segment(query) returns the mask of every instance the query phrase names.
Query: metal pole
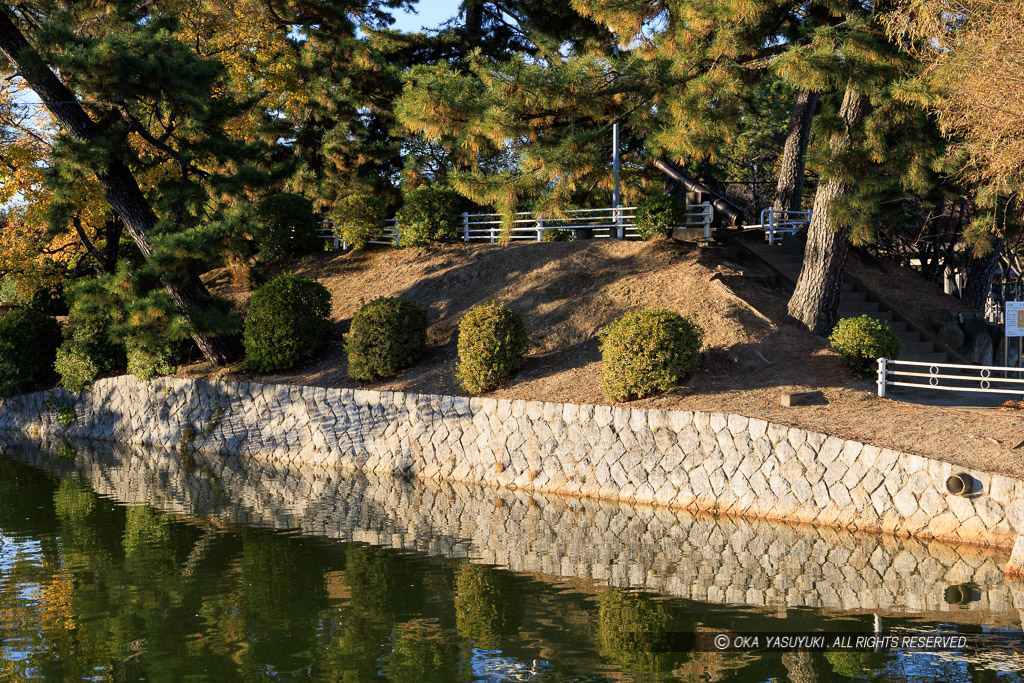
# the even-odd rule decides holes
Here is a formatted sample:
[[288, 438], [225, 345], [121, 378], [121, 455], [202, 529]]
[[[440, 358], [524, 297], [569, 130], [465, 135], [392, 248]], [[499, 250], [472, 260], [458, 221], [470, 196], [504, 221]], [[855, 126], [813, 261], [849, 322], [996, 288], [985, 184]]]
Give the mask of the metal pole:
[[878, 362], [877, 393], [879, 397], [885, 397], [886, 393], [886, 358], [879, 358]]
[[[619, 142], [619, 124], [617, 120], [613, 123], [612, 134], [613, 158], [613, 177], [614, 181], [613, 192], [613, 204], [615, 217], [616, 231], [616, 237], [621, 240], [625, 238], [623, 226], [621, 226], [620, 197], [620, 165]], [[614, 57], [618, 57], [618, 47], [616, 42], [613, 46]]]

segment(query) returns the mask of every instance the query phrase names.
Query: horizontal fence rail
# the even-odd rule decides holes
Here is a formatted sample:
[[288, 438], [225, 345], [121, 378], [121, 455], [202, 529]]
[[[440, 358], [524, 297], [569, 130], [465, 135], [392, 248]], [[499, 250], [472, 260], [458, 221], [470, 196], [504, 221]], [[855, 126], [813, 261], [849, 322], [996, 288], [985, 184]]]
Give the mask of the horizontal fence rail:
[[1024, 396], [1024, 368], [1000, 366], [984, 366], [906, 361], [879, 358], [878, 362], [877, 381], [877, 395], [885, 398], [887, 387], [905, 387], [946, 391], [974, 392]]
[[773, 245], [778, 242], [782, 234], [793, 234], [807, 227], [810, 223], [812, 210], [800, 211], [784, 211], [776, 210], [773, 206], [762, 210], [760, 216], [761, 223], [757, 225], [748, 225], [747, 228], [761, 228], [765, 230], [765, 237], [769, 245]]
[[[568, 232], [567, 239], [599, 238], [635, 239], [641, 237], [635, 223], [636, 207], [625, 206], [594, 209], [568, 210], [558, 214], [519, 212], [510, 217], [511, 227], [507, 234], [508, 241], [543, 241], [548, 233], [556, 231]], [[505, 227], [508, 222], [504, 214], [496, 213], [463, 214], [459, 215], [458, 236], [464, 242], [504, 243], [506, 237]], [[715, 210], [709, 202], [687, 207], [685, 227], [704, 228], [704, 240], [711, 240], [710, 230]], [[387, 221], [385, 229], [377, 239], [369, 240], [370, 244], [401, 246], [401, 231], [393, 217]], [[347, 242], [333, 231], [333, 221], [323, 221], [318, 232], [321, 238], [332, 242], [334, 250], [349, 248]]]

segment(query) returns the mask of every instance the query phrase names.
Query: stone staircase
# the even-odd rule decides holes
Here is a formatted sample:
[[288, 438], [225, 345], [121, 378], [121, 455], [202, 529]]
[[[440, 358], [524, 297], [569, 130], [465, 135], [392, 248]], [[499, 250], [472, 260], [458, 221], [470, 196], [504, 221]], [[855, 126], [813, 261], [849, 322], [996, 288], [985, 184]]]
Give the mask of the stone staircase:
[[[938, 363], [969, 364], [962, 357], [934, 340], [912, 321], [862, 283], [847, 273], [842, 286], [839, 309], [840, 318], [866, 315], [887, 322], [903, 343], [899, 360]], [[804, 243], [796, 237], [786, 235], [781, 243], [769, 246], [764, 239], [764, 232], [758, 230], [738, 234], [734, 233], [726, 238], [739, 246], [778, 275], [790, 291], [794, 288], [802, 266]], [[718, 236], [721, 240], [723, 231], [719, 231]]]

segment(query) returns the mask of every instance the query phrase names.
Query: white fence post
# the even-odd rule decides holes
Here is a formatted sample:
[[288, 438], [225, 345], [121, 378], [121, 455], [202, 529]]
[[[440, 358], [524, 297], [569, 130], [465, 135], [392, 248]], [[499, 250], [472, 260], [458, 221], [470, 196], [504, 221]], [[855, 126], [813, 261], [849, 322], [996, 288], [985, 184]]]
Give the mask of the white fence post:
[[886, 393], [887, 369], [887, 360], [884, 358], [878, 358], [877, 395], [880, 397], [885, 397]]
[[543, 242], [544, 224], [544, 220], [542, 217], [538, 217], [537, 222], [537, 242]]
[[469, 225], [469, 216], [468, 212], [462, 212], [461, 216], [463, 220], [463, 238], [464, 242], [470, 242]]
[[704, 225], [704, 237], [706, 241], [711, 241], [711, 224], [713, 216], [711, 203], [705, 201], [702, 205], [704, 213], [703, 219]]
[[400, 230], [396, 223], [393, 234], [394, 234], [394, 241], [395, 247], [400, 247]]
[[774, 207], [770, 207], [769, 210], [768, 237], [768, 241], [769, 245], [774, 245], [774, 237], [775, 215]]

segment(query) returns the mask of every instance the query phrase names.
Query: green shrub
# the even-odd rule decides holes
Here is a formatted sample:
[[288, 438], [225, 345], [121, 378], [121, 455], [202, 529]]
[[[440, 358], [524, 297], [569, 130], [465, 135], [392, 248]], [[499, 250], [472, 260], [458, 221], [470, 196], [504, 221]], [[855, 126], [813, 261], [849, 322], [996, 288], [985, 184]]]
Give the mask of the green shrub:
[[21, 299], [18, 289], [18, 282], [14, 277], [8, 276], [0, 277], [0, 302], [13, 303], [18, 303]]
[[329, 335], [331, 300], [330, 293], [320, 283], [292, 275], [280, 275], [267, 282], [253, 294], [244, 326], [243, 337], [246, 367], [260, 374], [290, 368], [312, 357], [325, 345]]
[[670, 236], [674, 228], [685, 226], [687, 219], [687, 208], [684, 200], [668, 195], [659, 195], [646, 198], [639, 203], [634, 220], [638, 233], [645, 240], [660, 236]]
[[470, 309], [459, 324], [457, 376], [464, 388], [471, 393], [477, 393], [497, 386], [523, 366], [529, 347], [529, 340], [521, 314], [513, 311], [498, 302], [489, 302]]
[[572, 241], [573, 237], [573, 234], [571, 230], [561, 229], [550, 229], [543, 232], [542, 239], [543, 242], [563, 242]]
[[877, 358], [897, 359], [902, 347], [900, 339], [886, 323], [865, 315], [859, 317], [841, 319], [833, 330], [829, 338], [830, 344], [848, 363], [856, 372], [867, 375], [877, 372]]
[[101, 376], [123, 369], [126, 365], [125, 346], [110, 330], [116, 325], [115, 314], [116, 304], [99, 283], [91, 282], [77, 291], [69, 311], [68, 322], [64, 331], [64, 341], [57, 352], [54, 366], [61, 379], [63, 386], [70, 391], [79, 391], [86, 388]]
[[56, 352], [54, 367], [56, 371], [60, 376], [64, 388], [73, 392], [83, 390], [92, 384], [101, 375], [101, 370], [86, 344], [67, 338]]
[[134, 345], [127, 351], [127, 372], [140, 380], [147, 382], [158, 376], [173, 374], [176, 368], [175, 359], [177, 354], [170, 345], [160, 346], [156, 348], [150, 348], [140, 345]]
[[704, 333], [701, 327], [689, 319], [664, 307], [654, 307], [627, 313], [611, 323], [601, 336], [602, 368], [602, 388], [610, 400], [624, 401], [634, 397], [642, 398], [675, 386], [681, 379], [699, 366]]
[[52, 377], [56, 351], [61, 339], [61, 329], [55, 319], [31, 309], [22, 308], [13, 310], [0, 319], [0, 396], [6, 396], [26, 391]]
[[379, 297], [361, 306], [354, 316], [349, 333], [345, 336], [345, 348], [348, 360], [348, 373], [352, 378], [369, 381], [392, 375], [414, 363], [425, 352], [428, 321], [425, 307], [420, 304], [396, 298]]
[[458, 194], [451, 191], [423, 186], [414, 190], [407, 195], [403, 206], [396, 215], [396, 225], [400, 233], [400, 246], [425, 246], [434, 241], [457, 237], [461, 200]]
[[257, 206], [257, 219], [253, 227], [253, 238], [259, 251], [266, 260], [281, 256], [308, 253], [316, 250], [319, 246], [312, 203], [307, 199], [299, 195], [290, 193], [279, 193], [266, 198]]
[[384, 230], [387, 216], [385, 203], [374, 196], [366, 194], [353, 194], [344, 197], [334, 204], [331, 213], [335, 235], [353, 248], [362, 249], [369, 241], [381, 236]]

